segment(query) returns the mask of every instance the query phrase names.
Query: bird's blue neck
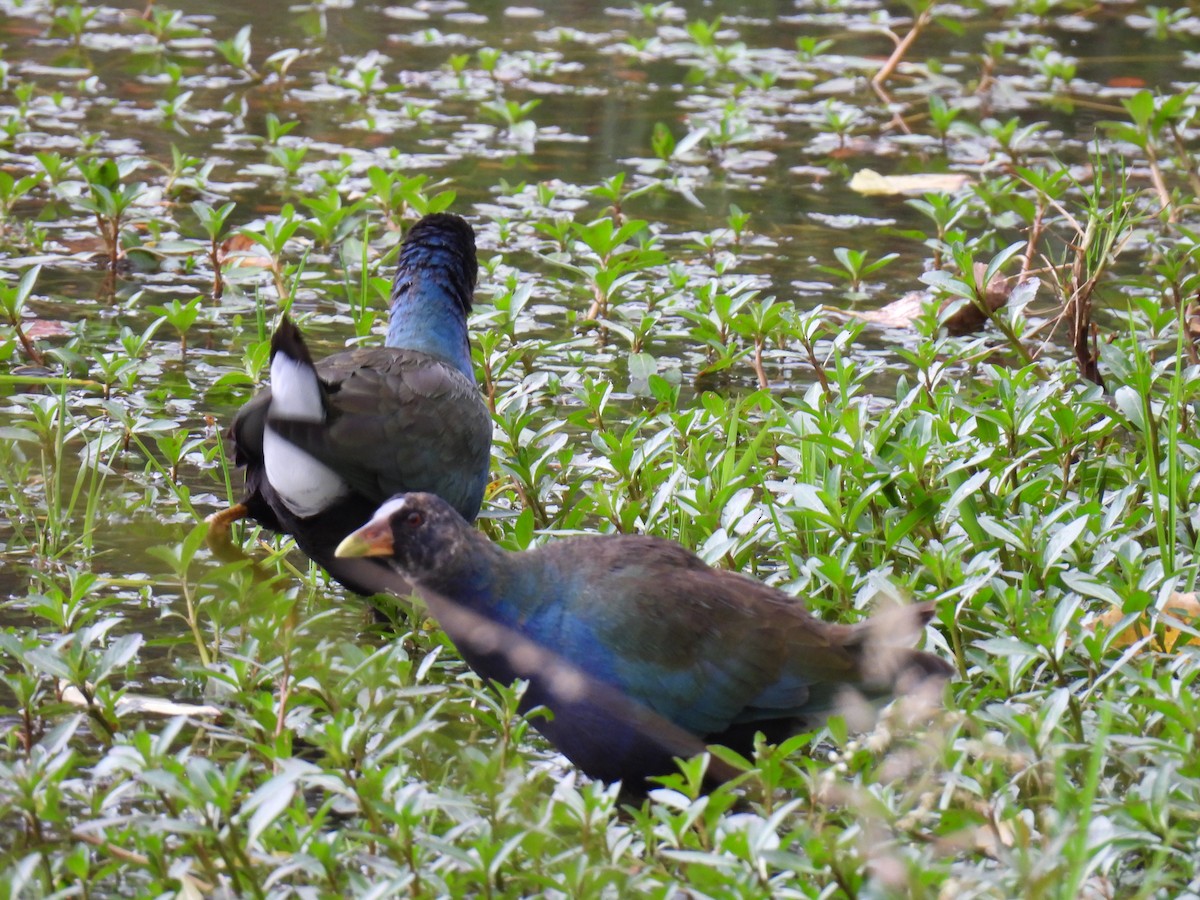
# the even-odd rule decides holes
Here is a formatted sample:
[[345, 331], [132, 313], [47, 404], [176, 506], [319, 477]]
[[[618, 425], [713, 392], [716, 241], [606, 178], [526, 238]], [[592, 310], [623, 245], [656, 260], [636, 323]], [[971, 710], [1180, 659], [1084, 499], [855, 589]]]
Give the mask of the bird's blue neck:
[[[402, 271], [393, 287], [392, 302], [386, 345], [390, 347], [419, 351], [445, 360], [474, 382], [474, 375], [467, 333], [466, 312], [470, 305], [470, 286], [462, 283], [445, 263], [438, 259], [440, 254], [435, 250], [417, 248], [421, 253], [402, 254], [400, 264]], [[468, 293], [463, 297], [464, 286]]]
[[462, 554], [450, 571], [444, 569], [431, 578], [421, 580], [423, 584], [453, 599], [455, 603], [508, 627], [517, 626], [539, 611], [537, 605], [530, 605], [530, 601], [541, 598], [547, 573], [536, 563], [540, 561], [536, 555], [526, 555], [522, 561], [521, 557], [499, 547], [476, 532], [471, 532], [471, 552]]
[[[463, 609], [514, 633], [567, 662], [589, 676], [612, 685], [621, 684], [610, 651], [600, 644], [591, 621], [566, 601], [579, 592], [578, 573], [561, 565], [559, 560], [536, 551], [519, 554], [507, 552], [476, 533], [471, 553], [460, 557], [453, 571], [421, 582], [438, 593], [426, 597], [436, 617], [445, 604]], [[441, 620], [449, 635], [470, 662], [474, 652], [488, 650], [501, 638], [474, 630], [459, 633], [452, 614]], [[506, 667], [488, 675], [505, 680], [515, 674]]]

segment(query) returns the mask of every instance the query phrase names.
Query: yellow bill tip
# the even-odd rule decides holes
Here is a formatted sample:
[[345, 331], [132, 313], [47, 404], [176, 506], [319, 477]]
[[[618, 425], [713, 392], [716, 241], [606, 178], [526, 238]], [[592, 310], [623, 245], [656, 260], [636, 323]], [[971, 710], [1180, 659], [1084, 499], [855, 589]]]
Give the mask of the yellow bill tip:
[[376, 556], [390, 556], [394, 550], [390, 528], [385, 524], [381, 525], [369, 524], [353, 532], [341, 541], [335, 551], [335, 556], [341, 558]]

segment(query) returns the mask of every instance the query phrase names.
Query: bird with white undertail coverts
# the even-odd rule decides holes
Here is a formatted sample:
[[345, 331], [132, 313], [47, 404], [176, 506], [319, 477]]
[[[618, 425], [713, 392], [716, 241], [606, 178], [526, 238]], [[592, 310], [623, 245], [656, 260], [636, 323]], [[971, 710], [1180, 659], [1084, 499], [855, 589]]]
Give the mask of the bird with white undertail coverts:
[[475, 382], [466, 326], [478, 273], [473, 229], [460, 216], [434, 213], [415, 223], [402, 243], [392, 290], [389, 323], [385, 347], [352, 349], [313, 363], [299, 329], [285, 316], [271, 339], [271, 385], [240, 409], [229, 430], [235, 462], [246, 470], [246, 493], [238, 506], [209, 518], [216, 530], [246, 514], [268, 529], [293, 535], [300, 549], [348, 588], [366, 594], [384, 591], [394, 580], [379, 560], [336, 558], [333, 551], [342, 538], [368, 518], [385, 499], [398, 492], [420, 490], [439, 494], [469, 521], [477, 515], [488, 479], [492, 419]]

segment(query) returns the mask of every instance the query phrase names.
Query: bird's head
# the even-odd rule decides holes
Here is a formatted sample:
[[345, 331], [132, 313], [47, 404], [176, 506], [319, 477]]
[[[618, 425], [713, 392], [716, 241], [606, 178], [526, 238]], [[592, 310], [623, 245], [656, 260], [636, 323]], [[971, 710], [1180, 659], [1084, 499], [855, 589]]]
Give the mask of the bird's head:
[[412, 226], [402, 244], [398, 260], [397, 276], [393, 289], [393, 300], [407, 295], [422, 282], [413, 278], [420, 271], [437, 272], [437, 277], [449, 287], [465, 315], [470, 312], [474, 290], [478, 279], [478, 268], [474, 230], [463, 218], [449, 213], [433, 213], [425, 216]]
[[420, 580], [438, 571], [453, 571], [464, 554], [468, 554], [473, 532], [469, 524], [445, 501], [433, 494], [414, 492], [394, 496], [383, 504], [368, 523], [350, 534], [340, 543], [335, 552], [336, 557], [387, 557], [392, 566], [409, 577]]

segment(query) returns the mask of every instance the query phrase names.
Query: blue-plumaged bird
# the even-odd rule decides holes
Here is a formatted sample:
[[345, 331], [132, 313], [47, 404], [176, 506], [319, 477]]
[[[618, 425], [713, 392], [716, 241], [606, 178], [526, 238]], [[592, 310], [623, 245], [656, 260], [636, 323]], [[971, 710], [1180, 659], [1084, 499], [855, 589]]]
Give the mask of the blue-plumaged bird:
[[775, 741], [820, 724], [850, 693], [877, 701], [927, 682], [939, 684], [953, 672], [944, 659], [910, 647], [933, 612], [929, 605], [906, 606], [855, 625], [829, 624], [813, 618], [798, 599], [741, 574], [714, 569], [676, 543], [644, 535], [593, 535], [557, 540], [525, 552], [506, 552], [474, 529], [444, 501], [430, 494], [412, 493], [388, 500], [367, 524], [348, 536], [337, 549], [338, 557], [387, 559], [395, 570], [401, 592], [412, 582], [468, 664], [483, 677], [507, 683], [518, 677], [529, 680], [523, 708], [545, 705], [554, 717], [533, 724], [587, 775], [637, 786], [647, 777], [673, 771], [672, 756], [693, 754], [707, 744], [722, 744], [749, 754], [756, 730]]
[[385, 347], [353, 349], [313, 362], [295, 325], [285, 317], [272, 337], [270, 385], [240, 409], [229, 430], [235, 463], [245, 468], [246, 493], [239, 505], [210, 519], [219, 528], [246, 514], [268, 529], [292, 535], [301, 549], [345, 586], [363, 595], [384, 591], [395, 584], [386, 565], [377, 560], [338, 559], [333, 551], [344, 537], [373, 514], [382, 501], [401, 491], [428, 491], [442, 497], [468, 522], [476, 518], [488, 480], [492, 419], [474, 379], [466, 326], [478, 273], [473, 229], [460, 216], [434, 213], [416, 222], [402, 244], [392, 288], [389, 324]]

